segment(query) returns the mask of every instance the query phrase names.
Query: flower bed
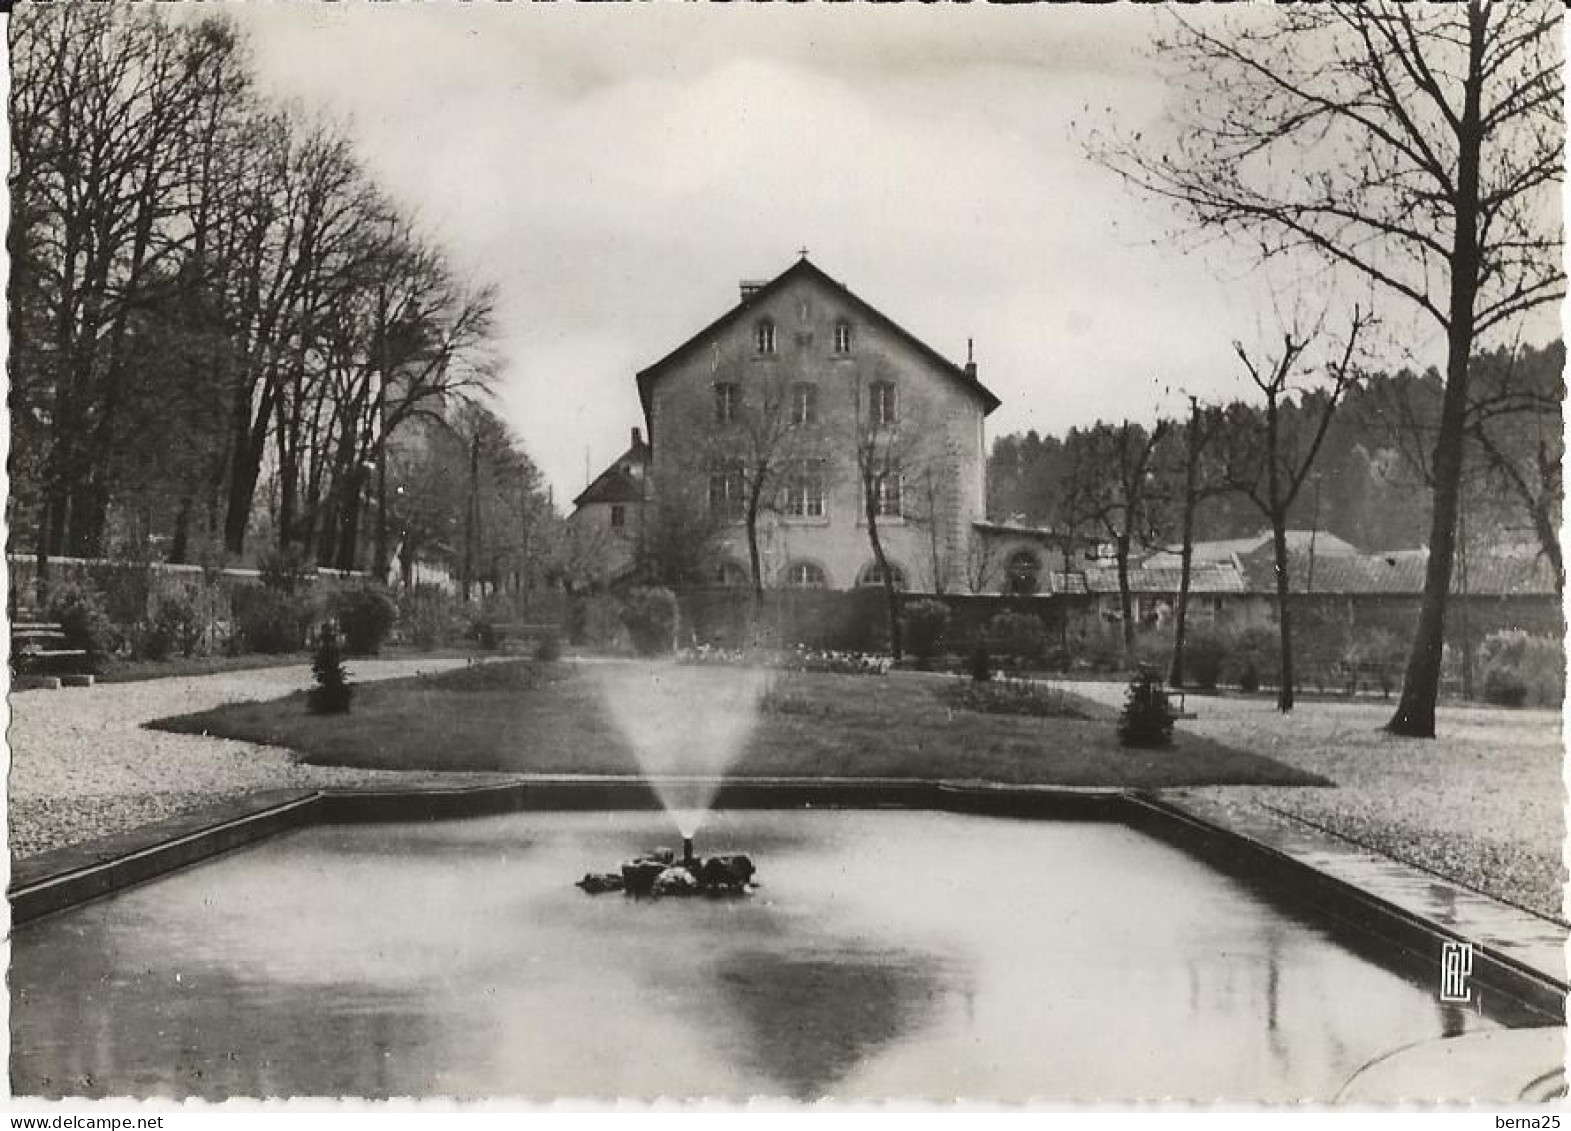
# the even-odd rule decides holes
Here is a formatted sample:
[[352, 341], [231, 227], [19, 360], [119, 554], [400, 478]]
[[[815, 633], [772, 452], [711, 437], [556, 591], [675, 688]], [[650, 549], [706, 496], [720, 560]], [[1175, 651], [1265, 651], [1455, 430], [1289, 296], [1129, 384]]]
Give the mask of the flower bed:
[[888, 656], [863, 653], [813, 649], [799, 646], [793, 649], [725, 649], [703, 644], [677, 652], [678, 663], [693, 665], [759, 667], [788, 671], [839, 674], [886, 675], [894, 664]]
[[1002, 677], [983, 682], [965, 678], [945, 684], [940, 693], [941, 701], [951, 708], [986, 713], [1081, 719], [1093, 719], [1097, 713], [1087, 702], [1059, 689], [1030, 680]]

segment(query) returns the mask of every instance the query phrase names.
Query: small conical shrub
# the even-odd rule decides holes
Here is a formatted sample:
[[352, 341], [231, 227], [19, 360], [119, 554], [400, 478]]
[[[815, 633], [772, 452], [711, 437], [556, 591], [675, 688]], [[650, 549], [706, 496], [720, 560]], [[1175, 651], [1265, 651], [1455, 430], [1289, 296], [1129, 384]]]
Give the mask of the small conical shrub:
[[346, 713], [350, 710], [353, 687], [349, 682], [342, 658], [342, 651], [336, 630], [331, 624], [322, 626], [313, 658], [312, 668], [315, 684], [308, 693], [308, 710], [318, 714]]
[[1124, 745], [1136, 747], [1159, 747], [1171, 744], [1174, 715], [1165, 690], [1155, 668], [1141, 668], [1128, 686], [1125, 705], [1118, 724], [1119, 739]]

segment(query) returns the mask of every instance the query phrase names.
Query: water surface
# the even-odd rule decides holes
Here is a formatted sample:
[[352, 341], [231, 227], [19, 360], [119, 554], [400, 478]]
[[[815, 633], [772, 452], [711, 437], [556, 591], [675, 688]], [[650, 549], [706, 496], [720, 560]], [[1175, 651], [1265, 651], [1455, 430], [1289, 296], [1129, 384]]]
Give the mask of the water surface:
[[17, 930], [12, 942], [12, 1088], [21, 1095], [289, 1096], [786, 1097], [1329, 1099], [1362, 1064], [1399, 1046], [1492, 1023], [1348, 951], [1326, 933], [1176, 850], [1116, 824], [1036, 822], [910, 812], [721, 812], [711, 817], [698, 849], [750, 851], [763, 884], [749, 900], [649, 901], [581, 894], [572, 880], [676, 836], [660, 813], [532, 814], [439, 823], [306, 828]]

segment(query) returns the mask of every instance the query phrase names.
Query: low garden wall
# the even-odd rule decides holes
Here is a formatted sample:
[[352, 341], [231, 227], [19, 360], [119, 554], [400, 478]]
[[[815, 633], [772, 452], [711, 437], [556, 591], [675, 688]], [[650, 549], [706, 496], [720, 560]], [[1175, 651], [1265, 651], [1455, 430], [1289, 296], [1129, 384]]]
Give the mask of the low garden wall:
[[[903, 609], [917, 602], [939, 602], [946, 611], [932, 657], [967, 657], [979, 642], [1011, 666], [1060, 672], [1123, 673], [1131, 665], [1123, 652], [1121, 624], [1107, 617], [1104, 595], [1080, 594], [1033, 596], [903, 594]], [[757, 607], [749, 590], [697, 589], [678, 593], [680, 645], [795, 647], [866, 653], [888, 650], [887, 613], [882, 591], [766, 591]], [[1291, 597], [1297, 686], [1316, 691], [1393, 693], [1399, 688], [1420, 603], [1419, 595], [1345, 594], [1296, 594]], [[1207, 615], [1194, 617], [1189, 624], [1189, 681], [1191, 685], [1274, 686], [1281, 676], [1274, 601], [1256, 593], [1224, 596], [1225, 608], [1216, 611], [1212, 595], [1199, 596]], [[1506, 633], [1524, 634], [1545, 642], [1558, 642], [1564, 633], [1559, 604], [1548, 595], [1482, 595], [1454, 596], [1447, 613], [1444, 685], [1449, 692], [1461, 691], [1463, 650], [1476, 657], [1477, 691], [1485, 678], [1485, 642]], [[1173, 650], [1171, 619], [1137, 627], [1134, 660], [1165, 670]], [[578, 644], [605, 645], [593, 629], [596, 621], [616, 627], [615, 611], [584, 617], [580, 608]], [[919, 636], [907, 629], [907, 650], [920, 653]]]

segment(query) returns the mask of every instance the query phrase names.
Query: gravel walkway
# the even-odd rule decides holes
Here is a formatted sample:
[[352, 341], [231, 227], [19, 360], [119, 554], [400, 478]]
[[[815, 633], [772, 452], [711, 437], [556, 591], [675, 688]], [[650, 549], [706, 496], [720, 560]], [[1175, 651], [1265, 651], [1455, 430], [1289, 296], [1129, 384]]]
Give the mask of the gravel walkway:
[[[138, 825], [260, 790], [395, 783], [424, 775], [306, 765], [280, 748], [200, 736], [181, 735], [143, 729], [145, 721], [240, 701], [278, 698], [311, 685], [308, 664], [285, 667], [97, 686], [90, 689], [33, 690], [10, 694], [9, 838], [15, 858], [122, 832]], [[464, 665], [462, 658], [431, 660], [350, 660], [347, 665], [352, 680], [369, 681], [402, 677]]]
[[[1383, 732], [1395, 701], [1301, 701], [1290, 715], [1281, 715], [1269, 699], [1190, 696], [1186, 705], [1198, 718], [1178, 723], [1182, 729], [1322, 775], [1337, 783], [1337, 789], [1219, 787], [1192, 791], [1228, 805], [1263, 804], [1392, 857], [1538, 913], [1564, 920], [1562, 846], [1565, 835], [1561, 713], [1547, 710], [1511, 710], [1477, 706], [1444, 706], [1439, 711], [1436, 741], [1400, 739]], [[1109, 683], [1072, 683], [1063, 687], [1114, 707], [1122, 704], [1123, 686]]]

